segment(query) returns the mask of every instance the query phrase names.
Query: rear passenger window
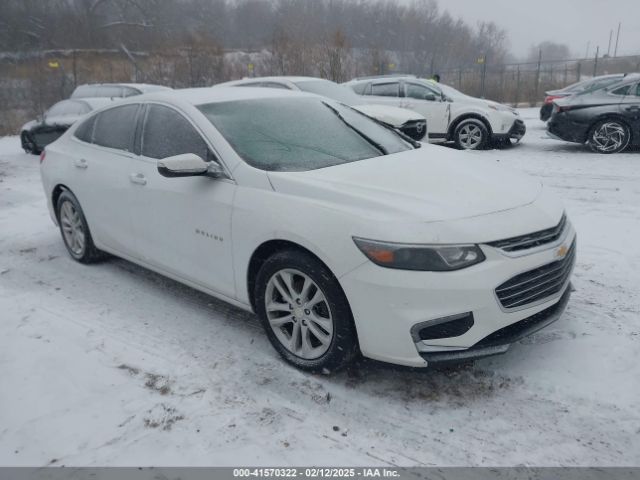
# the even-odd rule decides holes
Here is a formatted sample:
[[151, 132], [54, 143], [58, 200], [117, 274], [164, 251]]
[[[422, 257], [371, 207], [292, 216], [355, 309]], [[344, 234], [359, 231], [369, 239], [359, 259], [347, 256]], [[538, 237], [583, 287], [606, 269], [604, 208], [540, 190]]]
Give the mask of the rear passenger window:
[[366, 83], [362, 83], [358, 84], [355, 84], [350, 86], [355, 93], [359, 95], [363, 95], [365, 94], [365, 90], [368, 84]]
[[383, 84], [376, 84], [372, 85], [372, 91], [371, 95], [377, 96], [381, 96], [398, 97], [399, 95], [399, 83], [387, 83]]
[[130, 87], [122, 87], [121, 91], [124, 98], [139, 95], [142, 93], [140, 91], [134, 88]]
[[161, 159], [187, 153], [194, 153], [206, 161], [209, 159], [207, 144], [199, 133], [187, 119], [175, 110], [164, 106], [156, 105], [150, 105], [148, 111], [143, 131], [142, 146], [142, 154], [150, 158]]
[[626, 86], [618, 88], [618, 89], [612, 91], [611, 93], [615, 95], [625, 96], [629, 94], [630, 90], [630, 85], [626, 85]]
[[75, 130], [74, 136], [80, 140], [88, 143], [92, 143], [93, 137], [93, 131], [96, 119], [96, 115], [94, 115], [82, 122], [80, 126]]
[[93, 143], [97, 145], [127, 151], [132, 151], [136, 124], [136, 115], [139, 105], [133, 104], [114, 108], [105, 111], [97, 115], [95, 122], [93, 137]]

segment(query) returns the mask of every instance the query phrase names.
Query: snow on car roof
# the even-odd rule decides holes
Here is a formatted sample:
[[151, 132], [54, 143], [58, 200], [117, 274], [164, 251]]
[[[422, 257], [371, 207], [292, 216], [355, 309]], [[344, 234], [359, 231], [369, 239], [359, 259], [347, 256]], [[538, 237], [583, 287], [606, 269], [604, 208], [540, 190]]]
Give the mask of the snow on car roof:
[[143, 100], [180, 100], [194, 105], [198, 105], [228, 101], [247, 100], [266, 98], [301, 97], [301, 98], [308, 97], [308, 98], [317, 97], [317, 95], [303, 92], [281, 89], [272, 89], [256, 87], [237, 88], [230, 86], [221, 86], [213, 88], [207, 87], [202, 88], [180, 89], [150, 93], [135, 97], [128, 98], [132, 102]]
[[141, 90], [141, 91], [148, 90], [171, 90], [171, 88], [166, 86], [154, 84], [138, 83], [121, 83], [117, 82], [113, 83], [107, 83], [91, 83], [79, 85], [78, 87], [89, 87], [104, 86], [125, 87], [129, 87]]
[[214, 85], [215, 87], [222, 86], [231, 85], [235, 85], [247, 83], [260, 82], [266, 82], [270, 81], [275, 82], [279, 82], [286, 81], [294, 83], [312, 81], [330, 81], [319, 77], [299, 76], [266, 76], [262, 77], [249, 77], [238, 80], [222, 83], [223, 84]]
[[110, 104], [114, 102], [114, 99], [110, 97], [87, 97], [85, 98], [70, 99], [67, 101], [78, 102], [83, 102], [87, 104], [94, 110]]

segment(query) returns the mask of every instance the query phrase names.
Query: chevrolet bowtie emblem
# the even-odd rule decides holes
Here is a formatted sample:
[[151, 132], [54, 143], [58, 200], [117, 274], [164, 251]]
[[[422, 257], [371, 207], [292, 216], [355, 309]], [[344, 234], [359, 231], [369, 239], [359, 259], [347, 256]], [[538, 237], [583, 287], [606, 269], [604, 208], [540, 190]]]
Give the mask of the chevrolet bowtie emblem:
[[563, 245], [559, 247], [556, 252], [556, 257], [559, 258], [564, 258], [568, 252], [568, 247], [564, 245]]

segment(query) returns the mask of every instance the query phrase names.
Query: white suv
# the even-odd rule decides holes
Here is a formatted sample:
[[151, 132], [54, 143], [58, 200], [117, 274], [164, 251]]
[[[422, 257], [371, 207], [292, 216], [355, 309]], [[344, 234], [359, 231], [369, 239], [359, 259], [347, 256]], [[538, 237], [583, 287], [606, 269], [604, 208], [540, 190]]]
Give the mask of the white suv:
[[495, 102], [468, 96], [452, 88], [431, 81], [410, 76], [383, 76], [355, 79], [345, 84], [364, 97], [371, 103], [401, 107], [415, 111], [425, 116], [429, 126], [428, 138], [431, 143], [453, 141], [461, 149], [481, 149], [496, 143], [514, 139], [518, 141], [525, 135], [526, 126], [515, 109]]

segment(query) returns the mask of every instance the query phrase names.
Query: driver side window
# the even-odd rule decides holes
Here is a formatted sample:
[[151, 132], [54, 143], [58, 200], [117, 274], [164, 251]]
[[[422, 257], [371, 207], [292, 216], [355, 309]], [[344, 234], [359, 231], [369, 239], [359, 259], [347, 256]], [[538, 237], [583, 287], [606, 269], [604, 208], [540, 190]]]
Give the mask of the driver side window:
[[394, 83], [389, 83], [373, 84], [372, 87], [371, 95], [376, 96], [399, 97], [399, 83], [393, 82]]
[[188, 153], [196, 154], [206, 161], [211, 159], [208, 147], [201, 135], [185, 117], [173, 109], [165, 106], [152, 104], [148, 106], [142, 137], [142, 155], [156, 159], [161, 159], [177, 155]]
[[432, 90], [422, 85], [411, 83], [406, 83], [406, 97], [422, 100], [432, 101], [436, 101], [439, 96]]

